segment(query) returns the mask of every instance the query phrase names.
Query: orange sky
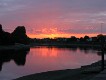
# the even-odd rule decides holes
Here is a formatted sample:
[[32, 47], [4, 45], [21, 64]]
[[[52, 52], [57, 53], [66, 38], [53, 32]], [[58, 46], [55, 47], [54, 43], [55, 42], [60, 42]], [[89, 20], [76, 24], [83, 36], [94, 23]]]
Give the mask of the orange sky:
[[[59, 28], [42, 28], [42, 29], [34, 31], [34, 30], [31, 31], [35, 33], [29, 34], [31, 33], [27, 34], [27, 35], [32, 38], [49, 38], [62, 37], [70, 38], [71, 36], [75, 36], [79, 38], [80, 37], [84, 37], [86, 35], [91, 36], [89, 37], [96, 36], [101, 33], [85, 33], [87, 32], [83, 33], [80, 33], [76, 31], [71, 33], [72, 32], [68, 32], [63, 29], [63, 31], [58, 29]], [[92, 28], [91, 29], [92, 31]], [[69, 29], [69, 31], [70, 31], [70, 30]], [[73, 31], [73, 30], [72, 29], [72, 31]], [[64, 31], [66, 32], [63, 32]]]
[[70, 37], [72, 36], [81, 37], [86, 35], [91, 36], [95, 36], [95, 34], [100, 34], [101, 32], [101, 23], [103, 23], [102, 32], [102, 33], [106, 33], [106, 0], [0, 0], [0, 24], [4, 25], [3, 26], [3, 29], [9, 32], [11, 32], [18, 26], [25, 26], [25, 27], [27, 31], [27, 35], [32, 38], [44, 38], [48, 37], [52, 38], [57, 37]]
[[44, 38], [49, 38], [62, 37], [70, 38], [71, 36], [75, 36], [79, 38], [81, 37], [85, 37], [83, 36], [87, 35], [91, 37], [99, 35], [97, 34], [58, 34], [54, 33], [56, 34], [36, 34], [38, 35], [34, 34], [26, 34], [31, 38], [41, 38], [39, 39]]

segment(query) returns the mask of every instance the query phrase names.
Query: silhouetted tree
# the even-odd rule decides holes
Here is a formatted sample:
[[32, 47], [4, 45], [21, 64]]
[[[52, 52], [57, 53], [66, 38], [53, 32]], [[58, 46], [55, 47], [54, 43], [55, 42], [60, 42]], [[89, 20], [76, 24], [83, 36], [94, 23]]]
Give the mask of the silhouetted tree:
[[71, 36], [71, 42], [76, 42], [77, 40], [77, 39], [75, 36]]
[[13, 34], [11, 34], [14, 41], [16, 43], [28, 44], [29, 42], [29, 38], [26, 34], [26, 30], [24, 26], [19, 26], [11, 33]]
[[79, 42], [84, 42], [84, 38], [82, 37], [81, 36], [79, 40], [81, 41]]
[[0, 45], [8, 45], [12, 44], [11, 35], [9, 32], [5, 32], [2, 28], [2, 25], [0, 23]]
[[97, 38], [99, 42], [105, 42], [105, 38], [104, 35], [100, 34], [96, 36], [98, 37]]
[[84, 41], [89, 41], [90, 37], [89, 39], [89, 36], [85, 35], [87, 36], [84, 36]]

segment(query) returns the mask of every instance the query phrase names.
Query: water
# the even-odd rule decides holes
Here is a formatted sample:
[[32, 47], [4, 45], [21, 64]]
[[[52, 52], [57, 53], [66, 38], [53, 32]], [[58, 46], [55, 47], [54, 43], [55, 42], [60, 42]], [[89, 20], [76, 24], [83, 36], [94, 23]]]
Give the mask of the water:
[[81, 66], [90, 64], [97, 61], [101, 59], [101, 57], [98, 53], [97, 50], [86, 49], [72, 48], [64, 48], [48, 47], [34, 47], [36, 48], [31, 48], [29, 52], [28, 51], [26, 52], [1, 52], [0, 55], [0, 71], [1, 69], [0, 76], [0, 80], [9, 80], [17, 78], [23, 76], [31, 74], [43, 72], [55, 70], [68, 69], [80, 68]]

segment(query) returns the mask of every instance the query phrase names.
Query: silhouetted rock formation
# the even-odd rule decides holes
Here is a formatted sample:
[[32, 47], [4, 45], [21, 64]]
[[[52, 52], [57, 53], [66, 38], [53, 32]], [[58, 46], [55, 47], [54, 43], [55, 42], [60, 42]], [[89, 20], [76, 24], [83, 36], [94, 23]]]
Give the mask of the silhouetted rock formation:
[[27, 35], [26, 34], [26, 30], [24, 26], [19, 26], [11, 33], [13, 34], [11, 34], [14, 41], [14, 43], [18, 43], [27, 44], [29, 43], [29, 39]]
[[3, 31], [2, 26], [0, 23], [0, 45], [8, 45], [13, 44], [12, 41], [11, 34], [7, 32]]

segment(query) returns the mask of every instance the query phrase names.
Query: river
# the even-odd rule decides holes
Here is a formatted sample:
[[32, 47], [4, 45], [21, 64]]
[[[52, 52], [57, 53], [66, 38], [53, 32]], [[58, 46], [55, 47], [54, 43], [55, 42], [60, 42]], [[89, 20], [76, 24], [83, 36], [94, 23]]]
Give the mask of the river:
[[81, 48], [64, 48], [50, 47], [46, 47], [48, 46], [43, 47], [39, 46], [40, 47], [34, 47], [29, 50], [31, 51], [23, 52], [12, 52], [14, 53], [10, 52], [0, 53], [0, 80], [9, 80], [17, 78], [23, 76], [32, 74], [37, 73], [49, 71], [56, 70], [67, 69], [71, 69], [80, 68], [82, 66], [90, 64], [94, 62], [96, 62], [100, 60], [101, 58], [100, 53], [98, 53], [98, 51], [93, 49]]

